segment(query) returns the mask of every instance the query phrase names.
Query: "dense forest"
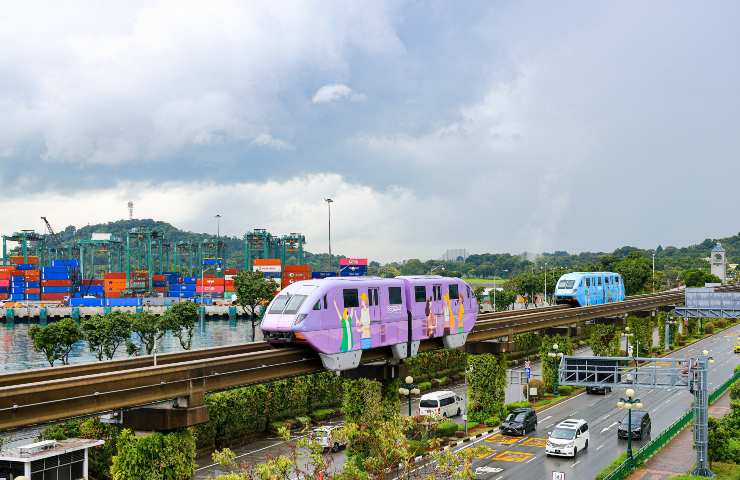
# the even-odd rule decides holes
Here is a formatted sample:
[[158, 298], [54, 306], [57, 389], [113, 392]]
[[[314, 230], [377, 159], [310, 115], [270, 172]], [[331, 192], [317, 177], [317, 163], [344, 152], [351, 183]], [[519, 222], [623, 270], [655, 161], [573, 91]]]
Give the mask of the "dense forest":
[[[611, 252], [585, 252], [573, 254], [563, 251], [538, 254], [483, 253], [470, 255], [464, 262], [410, 259], [383, 265], [376, 261], [371, 261], [369, 273], [387, 276], [433, 273], [468, 277], [489, 278], [494, 277], [509, 278], [526, 273], [532, 275], [542, 271], [546, 268], [554, 273], [560, 271], [615, 270], [617, 263], [639, 259], [649, 262], [652, 271], [652, 251], [628, 246], [623, 246]], [[79, 227], [69, 226], [58, 232], [56, 240], [47, 236], [47, 243], [59, 246], [69, 246], [82, 239], [89, 239], [92, 233], [100, 232], [109, 233], [124, 239], [127, 232], [133, 228], [145, 228], [158, 231], [172, 244], [182, 241], [197, 242], [215, 239], [216, 235], [182, 230], [166, 222], [149, 219], [133, 219]], [[740, 263], [740, 233], [731, 237], [716, 239], [706, 239], [700, 243], [685, 247], [667, 246], [657, 246], [655, 253], [656, 270], [668, 278], [677, 278], [683, 270], [694, 269], [708, 271], [709, 266], [706, 260], [711, 249], [719, 240], [727, 252], [728, 263]], [[244, 266], [244, 247], [243, 238], [222, 236], [226, 261], [228, 266]], [[306, 261], [315, 270], [328, 270], [332, 268], [328, 254], [306, 251]], [[334, 255], [334, 266], [342, 255]]]

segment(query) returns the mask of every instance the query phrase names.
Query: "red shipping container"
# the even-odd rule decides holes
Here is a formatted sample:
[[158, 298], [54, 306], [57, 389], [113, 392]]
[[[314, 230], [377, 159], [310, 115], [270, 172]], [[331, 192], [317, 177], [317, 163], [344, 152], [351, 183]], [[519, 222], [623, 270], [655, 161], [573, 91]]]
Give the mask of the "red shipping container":
[[230, 291], [234, 291], [233, 290], [235, 286], [234, 280], [225, 280], [225, 286], [226, 290]]
[[222, 293], [225, 291], [223, 286], [196, 286], [196, 293]]
[[15, 270], [15, 266], [11, 265], [6, 265], [8, 266], [0, 266], [0, 272], [11, 272]]
[[72, 281], [70, 280], [44, 280], [40, 283], [44, 286], [70, 286], [72, 285]]
[[108, 272], [104, 274], [104, 279], [126, 279], [126, 276], [125, 272]]
[[238, 274], [238, 268], [229, 268], [225, 269], [225, 275], [234, 275]]
[[0, 279], [0, 287], [9, 287], [10, 285], [10, 280], [8, 279]]
[[207, 278], [200, 278], [196, 279], [196, 285], [204, 286], [223, 286], [224, 282], [224, 278], [211, 278], [205, 277]]
[[40, 279], [40, 272], [37, 270], [32, 270], [30, 271], [24, 271], [24, 275], [23, 275], [26, 281], [39, 281]]
[[26, 288], [25, 293], [28, 294], [39, 294], [41, 293], [41, 289], [39, 288]]
[[85, 286], [94, 285], [103, 285], [105, 280], [101, 279], [85, 279], [81, 281], [81, 284]]
[[158, 275], [153, 275], [152, 278], [153, 281], [165, 281], [167, 280], [166, 276], [161, 274], [156, 274]]
[[28, 256], [27, 261], [25, 260], [23, 256], [10, 256], [10, 263], [14, 265], [23, 264], [28, 264], [39, 265], [39, 256]]
[[306, 273], [310, 274], [311, 270], [311, 269], [310, 265], [304, 264], [302, 265], [285, 265], [283, 269], [284, 272], [306, 272]]
[[5, 293], [0, 293], [0, 300], [7, 300], [9, 298], [9, 294]]
[[41, 301], [52, 300], [64, 300], [65, 297], [70, 295], [64, 293], [45, 293], [41, 294]]

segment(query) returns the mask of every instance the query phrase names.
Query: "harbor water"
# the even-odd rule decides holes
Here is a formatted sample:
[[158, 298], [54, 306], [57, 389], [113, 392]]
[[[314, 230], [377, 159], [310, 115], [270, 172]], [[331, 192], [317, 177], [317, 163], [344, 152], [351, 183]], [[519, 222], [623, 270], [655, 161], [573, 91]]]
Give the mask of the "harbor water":
[[[32, 342], [28, 333], [31, 325], [24, 323], [9, 323], [0, 324], [0, 373], [47, 367], [50, 366], [43, 354], [34, 351]], [[262, 340], [258, 322], [255, 323], [255, 330], [253, 338], [252, 322], [246, 318], [240, 318], [231, 321], [227, 319], [220, 320], [210, 319], [196, 324], [193, 339], [192, 349], [197, 349], [258, 341]], [[97, 361], [96, 357], [89, 349], [86, 342], [82, 341], [75, 344], [69, 358], [70, 364]], [[162, 353], [181, 351], [179, 340], [168, 332], [161, 342], [157, 352]], [[117, 352], [115, 358], [128, 358], [125, 344]], [[135, 344], [139, 344], [134, 334], [131, 339]], [[57, 361], [54, 366], [58, 366], [62, 363]]]

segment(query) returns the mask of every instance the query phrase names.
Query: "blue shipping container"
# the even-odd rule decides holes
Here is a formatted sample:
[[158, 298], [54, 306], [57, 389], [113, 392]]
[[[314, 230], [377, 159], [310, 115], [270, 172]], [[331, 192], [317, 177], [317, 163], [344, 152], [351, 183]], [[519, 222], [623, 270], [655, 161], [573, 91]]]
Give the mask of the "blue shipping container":
[[56, 286], [46, 286], [42, 287], [42, 292], [45, 293], [69, 293], [70, 291], [70, 287]]
[[0, 287], [0, 293], [9, 293], [10, 291], [10, 287]]
[[59, 259], [51, 261], [51, 266], [56, 268], [56, 267], [79, 268], [80, 264], [78, 259]]
[[142, 299], [137, 297], [138, 298], [105, 298], [105, 306], [115, 307], [140, 306], [142, 305]]
[[21, 293], [13, 293], [10, 295], [10, 299], [13, 300], [24, 300], [24, 297], [25, 295]]
[[195, 277], [183, 277], [182, 279], [182, 283], [187, 284], [194, 284], [197, 282], [197, 278]]
[[25, 281], [25, 277], [21, 275], [13, 275], [11, 278], [11, 280], [16, 281]]
[[15, 266], [16, 270], [22, 270], [20, 271], [29, 270], [34, 270], [38, 267], [36, 265], [32, 264], [19, 264]]
[[42, 272], [41, 277], [42, 280], [66, 280], [70, 279], [70, 274], [67, 272]]
[[97, 298], [72, 298], [69, 305], [74, 306], [98, 307], [102, 307], [104, 300]]
[[25, 285], [28, 288], [39, 288], [40, 286], [40, 282], [26, 282]]
[[27, 294], [25, 299], [28, 300], [40, 300], [40, 295], [38, 294]]

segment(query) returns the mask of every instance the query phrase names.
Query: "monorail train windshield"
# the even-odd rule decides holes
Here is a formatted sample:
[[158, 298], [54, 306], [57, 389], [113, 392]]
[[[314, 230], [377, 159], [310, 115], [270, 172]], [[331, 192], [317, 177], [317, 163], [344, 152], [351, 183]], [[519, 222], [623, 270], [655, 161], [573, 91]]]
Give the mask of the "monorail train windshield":
[[575, 283], [575, 280], [562, 280], [558, 283], [557, 288], [562, 289], [572, 289]]
[[295, 314], [307, 297], [306, 295], [279, 295], [275, 299], [273, 304], [269, 311], [270, 314]]

